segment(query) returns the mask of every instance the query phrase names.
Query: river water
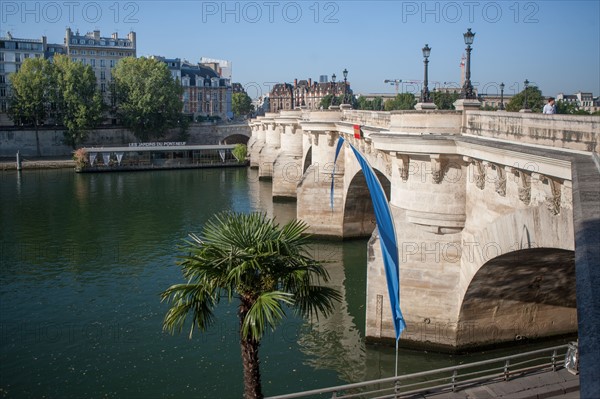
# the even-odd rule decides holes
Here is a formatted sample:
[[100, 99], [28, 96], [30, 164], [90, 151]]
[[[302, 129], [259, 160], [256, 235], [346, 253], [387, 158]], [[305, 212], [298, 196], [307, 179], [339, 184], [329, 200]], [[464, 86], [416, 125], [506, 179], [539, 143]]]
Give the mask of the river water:
[[[169, 335], [161, 330], [167, 305], [160, 302], [159, 293], [172, 284], [183, 281], [177, 263], [178, 247], [190, 232], [199, 232], [204, 222], [219, 210], [262, 211], [282, 223], [296, 217], [295, 203], [272, 203], [271, 183], [258, 181], [256, 171], [241, 168], [96, 174], [76, 174], [69, 170], [0, 172], [0, 398], [72, 398], [95, 397], [145, 398], [240, 398], [243, 389], [236, 306], [223, 303], [217, 310], [217, 324], [206, 333]], [[309, 322], [291, 314], [276, 331], [264, 337], [260, 352], [263, 393], [274, 395], [394, 375], [394, 348], [364, 344], [366, 264], [366, 239], [341, 242], [319, 240], [312, 243], [312, 256], [327, 262], [333, 284], [345, 296], [330, 319]], [[418, 351], [400, 350], [399, 372], [403, 374], [452, 365], [493, 355], [480, 353], [462, 357]]]

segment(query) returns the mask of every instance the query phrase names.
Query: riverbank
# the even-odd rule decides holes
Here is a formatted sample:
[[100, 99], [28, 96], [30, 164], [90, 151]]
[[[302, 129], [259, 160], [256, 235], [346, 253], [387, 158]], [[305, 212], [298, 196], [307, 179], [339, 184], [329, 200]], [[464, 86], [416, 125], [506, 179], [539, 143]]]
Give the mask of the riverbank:
[[[75, 168], [75, 161], [69, 157], [45, 157], [39, 158], [33, 157], [21, 158], [21, 165], [23, 170], [28, 169], [47, 169], [70, 168]], [[12, 170], [16, 170], [17, 168], [16, 158], [2, 157], [4, 158], [0, 158], [0, 170], [5, 171]]]

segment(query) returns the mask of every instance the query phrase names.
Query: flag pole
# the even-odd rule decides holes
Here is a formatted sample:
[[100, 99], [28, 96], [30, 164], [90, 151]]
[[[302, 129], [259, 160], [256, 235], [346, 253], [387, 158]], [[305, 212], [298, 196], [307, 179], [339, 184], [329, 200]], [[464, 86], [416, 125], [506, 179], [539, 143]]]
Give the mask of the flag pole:
[[399, 376], [398, 375], [398, 339], [396, 339], [395, 350], [395, 377]]

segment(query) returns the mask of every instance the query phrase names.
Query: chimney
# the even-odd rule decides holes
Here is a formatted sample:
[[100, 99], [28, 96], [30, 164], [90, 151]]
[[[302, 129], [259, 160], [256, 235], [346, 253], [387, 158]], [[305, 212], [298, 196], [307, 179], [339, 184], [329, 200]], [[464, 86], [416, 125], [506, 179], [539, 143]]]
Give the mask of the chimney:
[[295, 78], [294, 81], [294, 88], [298, 87], [297, 86], [297, 78]]
[[100, 38], [100, 31], [98, 30], [94, 30], [93, 33], [93, 37], [95, 40], [99, 40]]
[[118, 32], [113, 32], [111, 37], [113, 38], [111, 39], [118, 39]]
[[312, 78], [309, 78], [308, 81], [308, 85], [309, 87], [312, 86]]

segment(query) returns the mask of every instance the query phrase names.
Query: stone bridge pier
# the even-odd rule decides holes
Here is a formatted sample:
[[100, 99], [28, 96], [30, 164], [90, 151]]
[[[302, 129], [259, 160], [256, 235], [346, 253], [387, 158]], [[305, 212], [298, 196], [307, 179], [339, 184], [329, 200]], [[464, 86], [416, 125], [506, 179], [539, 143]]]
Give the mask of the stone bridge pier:
[[296, 200], [296, 194], [297, 186], [301, 179], [303, 174], [302, 164], [303, 150], [303, 135], [300, 124], [302, 113], [301, 109], [292, 111], [282, 111], [276, 121], [276, 123], [279, 127], [280, 137], [280, 148], [277, 156], [273, 164], [273, 200]]

